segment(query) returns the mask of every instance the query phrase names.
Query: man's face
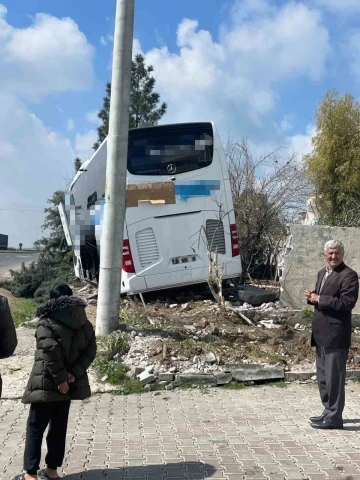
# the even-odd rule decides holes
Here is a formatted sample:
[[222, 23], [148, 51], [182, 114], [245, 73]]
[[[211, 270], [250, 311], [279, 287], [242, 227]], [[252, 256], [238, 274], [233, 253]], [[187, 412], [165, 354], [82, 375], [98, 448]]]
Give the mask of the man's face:
[[327, 262], [331, 269], [335, 268], [341, 264], [343, 260], [343, 256], [342, 251], [338, 248], [328, 248], [325, 254], [325, 257]]

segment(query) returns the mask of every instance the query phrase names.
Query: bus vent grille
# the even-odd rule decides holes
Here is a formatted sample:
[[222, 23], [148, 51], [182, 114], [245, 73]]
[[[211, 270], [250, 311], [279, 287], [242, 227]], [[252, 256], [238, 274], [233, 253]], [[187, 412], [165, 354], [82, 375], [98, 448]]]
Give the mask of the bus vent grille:
[[206, 236], [209, 249], [213, 252], [217, 251], [220, 254], [225, 254], [226, 250], [224, 230], [223, 222], [221, 220], [207, 219], [206, 222]]
[[149, 227], [136, 233], [136, 242], [139, 259], [141, 266], [144, 267], [151, 265], [159, 259], [159, 253], [153, 229]]

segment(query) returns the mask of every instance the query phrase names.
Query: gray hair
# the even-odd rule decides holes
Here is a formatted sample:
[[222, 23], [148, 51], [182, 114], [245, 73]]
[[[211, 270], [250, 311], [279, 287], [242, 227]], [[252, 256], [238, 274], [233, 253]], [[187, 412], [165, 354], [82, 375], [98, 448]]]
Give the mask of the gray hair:
[[324, 253], [326, 253], [328, 249], [333, 249], [337, 248], [341, 250], [342, 254], [344, 254], [344, 247], [341, 241], [335, 240], [330, 240], [326, 242], [324, 246]]

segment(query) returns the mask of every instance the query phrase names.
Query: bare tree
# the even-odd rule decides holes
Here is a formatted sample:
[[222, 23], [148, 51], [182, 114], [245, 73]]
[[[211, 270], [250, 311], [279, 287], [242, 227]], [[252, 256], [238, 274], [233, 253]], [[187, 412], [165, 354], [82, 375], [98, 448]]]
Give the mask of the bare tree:
[[250, 276], [260, 265], [264, 265], [271, 271], [276, 262], [278, 252], [285, 234], [286, 223], [297, 222], [299, 211], [303, 211], [311, 191], [311, 187], [305, 175], [305, 166], [295, 153], [286, 158], [281, 155], [282, 149], [276, 149], [254, 159], [246, 139], [239, 143], [229, 139], [225, 149], [229, 167], [229, 175], [240, 244], [243, 267], [243, 279]]

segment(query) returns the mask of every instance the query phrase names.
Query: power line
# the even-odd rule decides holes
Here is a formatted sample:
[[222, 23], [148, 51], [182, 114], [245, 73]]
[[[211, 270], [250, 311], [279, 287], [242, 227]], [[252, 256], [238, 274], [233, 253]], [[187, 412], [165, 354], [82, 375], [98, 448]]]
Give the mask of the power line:
[[42, 209], [6, 209], [0, 208], [0, 211], [7, 211], [24, 212], [44, 212], [44, 210]]

